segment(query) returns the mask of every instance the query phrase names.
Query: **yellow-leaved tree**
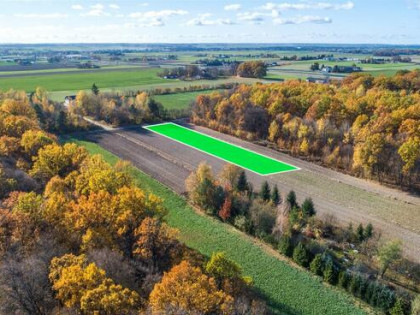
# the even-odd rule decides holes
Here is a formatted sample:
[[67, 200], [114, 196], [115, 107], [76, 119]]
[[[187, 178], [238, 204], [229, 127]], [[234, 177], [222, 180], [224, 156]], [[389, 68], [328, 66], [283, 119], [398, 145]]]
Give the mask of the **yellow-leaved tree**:
[[138, 308], [140, 301], [140, 296], [135, 292], [114, 283], [112, 279], [107, 278], [105, 271], [96, 266], [94, 263], [89, 263], [84, 255], [78, 256], [71, 254], [67, 254], [61, 257], [56, 257], [51, 260], [49, 278], [56, 293], [56, 297], [67, 307], [74, 307], [87, 313], [91, 313], [102, 312], [108, 314], [126, 314]]
[[206, 314], [215, 313], [229, 314], [233, 313], [233, 298], [221, 290], [218, 290], [214, 279], [203, 274], [200, 268], [191, 266], [187, 261], [183, 261], [178, 265], [174, 266], [169, 272], [165, 273], [160, 283], [156, 284], [149, 298], [149, 302], [151, 309], [154, 314], [167, 314], [190, 313]]

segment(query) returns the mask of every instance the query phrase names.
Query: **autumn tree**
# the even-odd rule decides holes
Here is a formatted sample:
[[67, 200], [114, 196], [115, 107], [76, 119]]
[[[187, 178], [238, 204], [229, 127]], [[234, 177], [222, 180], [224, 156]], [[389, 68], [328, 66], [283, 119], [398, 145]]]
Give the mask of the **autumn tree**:
[[141, 223], [140, 226], [136, 229], [134, 234], [136, 238], [133, 251], [134, 256], [150, 265], [148, 266], [163, 268], [167, 267], [175, 256], [179, 254], [179, 247], [176, 239], [177, 235], [177, 231], [169, 227], [155, 218], [146, 217]]
[[231, 216], [231, 214], [232, 202], [230, 196], [226, 197], [224, 202], [221, 208], [218, 213], [219, 217], [223, 219], [224, 221], [228, 220]]
[[263, 61], [250, 61], [248, 62], [244, 62], [239, 65], [237, 69], [237, 75], [241, 77], [260, 78], [264, 78], [262, 77], [266, 76], [267, 71], [267, 67]]
[[381, 246], [378, 251], [378, 259], [381, 269], [381, 277], [383, 277], [385, 273], [388, 269], [390, 265], [391, 265], [401, 258], [402, 252], [402, 246], [400, 241], [389, 241]]
[[123, 314], [127, 314], [131, 311], [135, 310], [140, 301], [139, 295], [134, 291], [124, 288], [120, 285], [116, 285], [112, 280], [106, 277], [105, 271], [99, 268], [93, 263], [89, 263], [84, 255], [78, 256], [68, 254], [61, 257], [52, 258], [49, 277], [57, 297], [66, 307], [75, 307], [85, 312], [103, 312], [110, 314], [117, 312]]
[[165, 273], [160, 283], [156, 284], [150, 295], [149, 304], [154, 314], [168, 313], [173, 314], [181, 312], [192, 313], [217, 313], [228, 314], [232, 311], [233, 303], [233, 298], [217, 288], [214, 278], [208, 277], [197, 267], [193, 267], [187, 261], [183, 261], [178, 265], [174, 266], [170, 271]]
[[236, 188], [241, 172], [241, 168], [233, 164], [226, 164], [223, 168], [218, 176], [218, 177], [223, 184], [228, 185], [228, 187], [232, 189]]
[[140, 297], [138, 293], [130, 290], [114, 283], [112, 279], [106, 279], [98, 286], [88, 291], [80, 298], [80, 308], [83, 312], [90, 313], [119, 314], [130, 314], [138, 309], [140, 302]]
[[30, 174], [36, 178], [46, 182], [53, 177], [57, 175], [63, 177], [67, 176], [71, 171], [77, 170], [88, 154], [85, 149], [74, 144], [67, 143], [63, 146], [56, 144], [47, 145], [39, 150], [37, 155], [34, 159], [34, 165], [30, 172]]
[[47, 145], [51, 144], [55, 141], [54, 137], [51, 136], [42, 131], [39, 131], [29, 130], [23, 134], [21, 139], [21, 143], [20, 143], [24, 151], [29, 157], [33, 157], [37, 155], [39, 150]]

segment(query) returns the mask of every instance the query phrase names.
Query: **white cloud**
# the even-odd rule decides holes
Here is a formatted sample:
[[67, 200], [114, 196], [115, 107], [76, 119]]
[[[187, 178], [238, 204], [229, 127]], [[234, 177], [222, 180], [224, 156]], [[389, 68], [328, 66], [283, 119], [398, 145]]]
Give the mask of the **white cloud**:
[[100, 4], [94, 4], [96, 5], [92, 5], [89, 7], [93, 10], [102, 10], [104, 9], [104, 5]]
[[241, 9], [243, 7], [239, 4], [232, 4], [224, 6], [224, 10], [229, 11], [237, 11]]
[[136, 25], [149, 27], [152, 26], [161, 26], [165, 25], [165, 21], [169, 18], [176, 16], [180, 16], [187, 15], [189, 11], [181, 10], [162, 10], [158, 11], [154, 11], [136, 12], [129, 14], [129, 17], [138, 20]]
[[237, 16], [238, 20], [251, 22], [254, 23], [258, 23], [256, 24], [263, 22], [265, 17], [277, 18], [281, 15], [280, 14], [278, 10], [273, 9], [272, 11], [267, 13], [265, 12], [258, 12], [260, 11], [248, 12], [238, 13]]
[[68, 18], [68, 15], [66, 14], [57, 13], [43, 14], [31, 13], [29, 14], [15, 14], [14, 17], [21, 18], [40, 19], [59, 19]]
[[233, 25], [237, 24], [233, 21], [229, 19], [211, 19], [212, 14], [208, 13], [203, 13], [205, 14], [201, 14], [196, 18], [187, 21], [186, 25], [191, 26], [201, 26], [220, 25]]
[[74, 4], [76, 5], [72, 5], [71, 8], [74, 10], [82, 10], [85, 8], [83, 6], [79, 4]]
[[116, 10], [120, 9], [120, 6], [116, 4], [111, 4], [110, 3], [109, 8]]
[[237, 16], [239, 20], [256, 22], [260, 22], [264, 20], [264, 18], [265, 14], [260, 12], [246, 12], [242, 13], [239, 13]]
[[188, 11], [182, 10], [162, 10], [160, 11], [153, 11], [139, 12], [135, 12], [130, 14], [129, 17], [134, 18], [165, 18], [175, 16], [185, 15], [188, 14]]
[[273, 20], [273, 23], [277, 25], [284, 24], [301, 24], [306, 23], [325, 24], [332, 23], [332, 19], [328, 17], [310, 16], [297, 16], [299, 17], [285, 18], [278, 18]]
[[271, 2], [265, 4], [262, 8], [266, 10], [278, 10], [282, 11], [289, 10], [348, 10], [353, 9], [354, 5], [352, 1], [345, 2], [347, 3], [336, 4], [324, 2], [304, 3], [289, 3], [285, 2], [276, 4]]
[[110, 14], [104, 11], [105, 7], [103, 4], [97, 3], [99, 4], [92, 5], [90, 6], [90, 10], [87, 12], [79, 15], [86, 17], [84, 16], [94, 16], [98, 17], [103, 16], [110, 16]]

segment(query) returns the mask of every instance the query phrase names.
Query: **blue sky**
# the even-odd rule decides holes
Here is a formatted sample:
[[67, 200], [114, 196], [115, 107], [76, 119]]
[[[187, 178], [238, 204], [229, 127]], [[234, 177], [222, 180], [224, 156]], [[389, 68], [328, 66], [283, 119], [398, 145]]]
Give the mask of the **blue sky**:
[[130, 0], [85, 0], [81, 1], [67, 0], [0, 0], [0, 43], [153, 43], [157, 42], [170, 43], [248, 43], [252, 42], [263, 43], [372, 43], [395, 44], [420, 44], [420, 0], [300, 0], [270, 1], [251, 0], [245, 1], [203, 0], [152, 0], [148, 1]]

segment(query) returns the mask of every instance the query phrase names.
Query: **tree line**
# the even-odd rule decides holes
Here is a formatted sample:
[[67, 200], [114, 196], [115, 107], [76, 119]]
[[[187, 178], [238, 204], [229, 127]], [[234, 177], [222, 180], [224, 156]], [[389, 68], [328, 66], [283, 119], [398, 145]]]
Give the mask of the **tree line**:
[[280, 150], [364, 178], [374, 178], [380, 181], [420, 190], [420, 71], [401, 71], [391, 77], [380, 76], [376, 77], [362, 73], [352, 74], [343, 80], [328, 85], [294, 81], [270, 84], [241, 85], [230, 91], [217, 94], [198, 96], [194, 104], [191, 119], [194, 123], [202, 125], [252, 141], [265, 141]]
[[[300, 266], [307, 269], [327, 283], [338, 286], [356, 297], [361, 299], [376, 309], [388, 314], [409, 314], [412, 308], [414, 315], [417, 310], [414, 299], [412, 292], [398, 285], [394, 274], [401, 276], [417, 272], [415, 264], [407, 269], [403, 267], [402, 247], [399, 241], [383, 241], [370, 222], [364, 227], [361, 223], [355, 229], [351, 223], [346, 227], [339, 225], [333, 216], [327, 215], [322, 218], [316, 217], [316, 208], [311, 198], [307, 198], [299, 205], [294, 190], [285, 195], [280, 193], [277, 186], [271, 187], [265, 180], [258, 192], [247, 179], [245, 171], [232, 164], [225, 165], [218, 175], [214, 175], [210, 166], [202, 162], [195, 171], [191, 173], [185, 182], [189, 200], [208, 213], [250, 235], [258, 238], [267, 243]], [[415, 277], [414, 281], [418, 284], [420, 279]], [[393, 276], [386, 276], [387, 272]]]

